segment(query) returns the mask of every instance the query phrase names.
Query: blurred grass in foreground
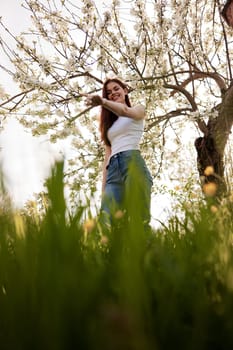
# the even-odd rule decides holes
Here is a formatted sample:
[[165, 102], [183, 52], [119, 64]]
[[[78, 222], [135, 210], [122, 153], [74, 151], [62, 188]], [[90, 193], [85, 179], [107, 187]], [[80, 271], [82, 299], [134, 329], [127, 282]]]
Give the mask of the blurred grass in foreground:
[[174, 347], [181, 349], [233, 349], [233, 252], [232, 245], [233, 233], [232, 216], [233, 210], [229, 203], [219, 208], [207, 205], [199, 208], [198, 212], [186, 212], [183, 221], [174, 216], [167, 225], [155, 232], [144, 232], [143, 227], [134, 213], [134, 207], [137, 202], [132, 192], [130, 218], [118, 211], [115, 215], [112, 230], [103, 229], [96, 218], [91, 218], [83, 223], [82, 218], [84, 208], [78, 208], [74, 216], [68, 218], [63, 192], [63, 164], [57, 164], [48, 183], [48, 194], [49, 204], [44, 216], [38, 219], [26, 214], [19, 214], [4, 210], [0, 213], [0, 344], [2, 350], [71, 349], [138, 349], [142, 350], [170, 349]]

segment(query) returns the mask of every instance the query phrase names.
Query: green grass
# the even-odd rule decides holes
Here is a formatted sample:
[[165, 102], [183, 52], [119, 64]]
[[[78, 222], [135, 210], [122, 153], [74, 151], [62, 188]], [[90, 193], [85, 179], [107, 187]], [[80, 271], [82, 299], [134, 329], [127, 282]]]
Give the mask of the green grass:
[[[139, 350], [173, 349], [233, 349], [233, 248], [232, 209], [230, 204], [220, 207], [217, 212], [213, 213], [210, 205], [202, 206], [194, 212], [185, 212], [182, 220], [175, 216], [160, 230], [145, 233], [132, 207], [130, 220], [126, 215], [115, 219], [111, 230], [106, 229], [99, 224], [97, 219], [84, 224], [82, 220], [84, 208], [78, 208], [75, 215], [68, 217], [63, 192], [63, 164], [57, 164], [48, 183], [48, 205], [45, 215], [39, 218], [25, 213], [20, 215], [3, 209], [0, 215], [0, 341], [1, 349], [25, 350], [30, 349], [73, 349], [132, 349]], [[131, 203], [135, 204], [135, 197]]]

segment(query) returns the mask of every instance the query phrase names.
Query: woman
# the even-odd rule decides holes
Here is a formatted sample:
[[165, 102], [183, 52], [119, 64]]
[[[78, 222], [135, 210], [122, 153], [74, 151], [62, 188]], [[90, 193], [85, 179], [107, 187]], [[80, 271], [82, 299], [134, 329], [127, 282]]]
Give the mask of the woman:
[[130, 198], [135, 198], [137, 192], [137, 205], [133, 204], [137, 213], [145, 225], [149, 225], [150, 219], [150, 203], [152, 182], [152, 178], [143, 158], [140, 153], [139, 144], [143, 133], [145, 114], [145, 108], [141, 105], [132, 106], [129, 99], [127, 85], [117, 78], [105, 80], [102, 92], [102, 97], [98, 95], [85, 95], [87, 98], [86, 104], [92, 106], [101, 106], [100, 130], [101, 134], [101, 138], [105, 145], [105, 155], [103, 167], [103, 178], [102, 189], [103, 193], [101, 207], [102, 211], [111, 217], [120, 209], [129, 209]]

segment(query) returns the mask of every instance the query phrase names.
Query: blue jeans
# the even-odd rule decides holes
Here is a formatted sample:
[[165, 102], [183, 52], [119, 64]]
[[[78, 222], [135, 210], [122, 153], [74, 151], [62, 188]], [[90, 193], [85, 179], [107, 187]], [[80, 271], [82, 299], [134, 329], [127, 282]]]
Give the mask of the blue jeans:
[[153, 182], [151, 175], [139, 150], [129, 150], [127, 151], [119, 152], [111, 157], [107, 169], [107, 175], [105, 189], [101, 205], [101, 210], [110, 217], [110, 223], [112, 216], [118, 209], [128, 211], [129, 207], [133, 206], [135, 211], [140, 217], [141, 221], [145, 224], [149, 224], [150, 220], [151, 189]]

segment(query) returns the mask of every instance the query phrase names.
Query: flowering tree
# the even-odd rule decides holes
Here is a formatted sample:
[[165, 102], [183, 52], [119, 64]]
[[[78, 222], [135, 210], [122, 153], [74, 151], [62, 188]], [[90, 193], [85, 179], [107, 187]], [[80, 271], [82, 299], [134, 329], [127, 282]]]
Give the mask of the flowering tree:
[[[98, 123], [98, 110], [91, 111], [84, 106], [81, 96], [82, 92], [97, 93], [101, 91], [102, 82], [108, 77], [117, 75], [127, 82], [131, 89], [131, 99], [146, 105], [147, 113], [146, 131], [143, 144], [144, 154], [156, 154], [151, 164], [152, 172], [159, 172], [162, 163], [166, 141], [166, 131], [168, 127], [175, 132], [187, 125], [196, 127], [196, 139], [195, 144], [198, 157], [198, 170], [204, 181], [213, 181], [218, 185], [218, 195], [226, 190], [224, 175], [224, 154], [231, 130], [233, 119], [233, 92], [231, 63], [233, 52], [230, 48], [232, 44], [232, 29], [228, 27], [221, 15], [224, 3], [220, 0], [186, 0], [128, 1], [108, 0], [105, 4], [90, 0], [77, 1], [67, 0], [24, 0], [23, 7], [31, 13], [32, 28], [18, 36], [13, 35], [1, 22], [2, 26], [15, 41], [16, 48], [10, 47], [2, 38], [1, 47], [13, 64], [12, 69], [1, 67], [6, 70], [18, 84], [19, 90], [14, 96], [2, 96], [1, 109], [2, 116], [14, 113], [23, 125], [31, 129], [34, 135], [48, 134], [52, 142], [62, 138], [69, 138], [74, 149], [74, 157], [70, 161], [69, 175], [75, 175], [78, 181], [72, 181], [74, 191], [85, 184], [88, 189], [96, 181], [96, 171], [102, 158], [102, 148], [99, 140]], [[170, 158], [167, 162], [174, 161]]]

